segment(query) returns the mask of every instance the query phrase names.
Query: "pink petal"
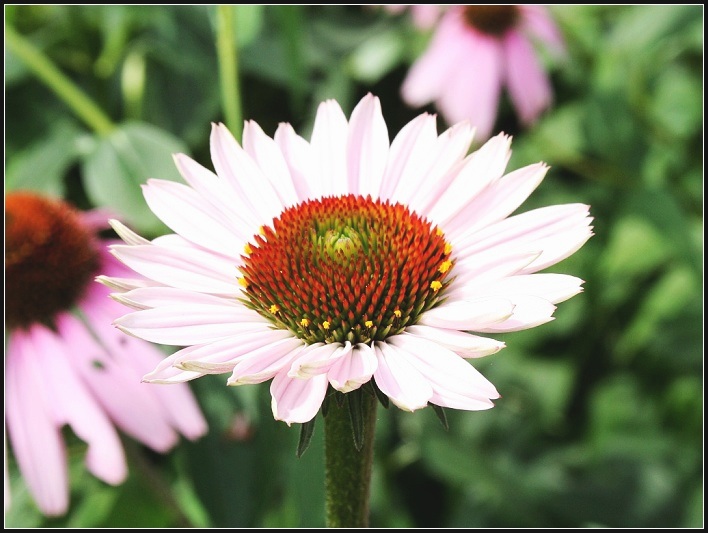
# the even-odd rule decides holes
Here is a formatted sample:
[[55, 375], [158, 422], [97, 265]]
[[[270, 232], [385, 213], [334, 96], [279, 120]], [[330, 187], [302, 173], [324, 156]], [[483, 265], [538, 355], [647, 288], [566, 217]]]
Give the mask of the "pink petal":
[[450, 76], [465, 60], [466, 51], [460, 44], [460, 40], [464, 34], [464, 28], [457, 14], [450, 12], [443, 17], [426, 51], [418, 58], [409, 71], [402, 85], [401, 94], [404, 101], [410, 106], [417, 107], [424, 105], [438, 98], [445, 88]]
[[439, 197], [430, 197], [430, 203], [429, 218], [447, 230], [448, 222], [462, 210], [467, 209], [479, 193], [501, 178], [511, 155], [511, 138], [502, 133], [490, 140], [481, 148], [469, 157], [452, 182], [441, 193]]
[[377, 358], [372, 348], [365, 344], [357, 344], [352, 351], [348, 352], [344, 357], [339, 358], [329, 370], [326, 377], [335, 389], [345, 393], [350, 392], [358, 388], [362, 385], [370, 381], [377, 368], [378, 364]]
[[398, 335], [390, 338], [389, 342], [400, 350], [409, 355], [409, 361], [429, 382], [438, 398], [447, 400], [443, 406], [471, 410], [487, 409], [493, 406], [489, 400], [499, 398], [496, 388], [473, 367], [453, 352], [429, 340], [407, 335]]
[[255, 121], [247, 121], [244, 127], [243, 136], [243, 145], [245, 150], [253, 159], [270, 182], [278, 195], [284, 207], [292, 206], [298, 203], [298, 198], [289, 169], [278, 146], [274, 140], [267, 136]]
[[478, 286], [467, 287], [463, 286], [456, 290], [449, 293], [451, 299], [460, 299], [495, 295], [513, 298], [514, 295], [525, 295], [538, 297], [555, 304], [564, 301], [581, 292], [583, 281], [577, 277], [561, 274], [545, 273], [543, 274], [518, 275], [498, 280]]
[[208, 374], [216, 374], [232, 372], [236, 364], [255, 351], [265, 349], [270, 345], [277, 344], [286, 339], [293, 338], [293, 334], [286, 330], [259, 330], [252, 332], [246, 332], [218, 341], [196, 346], [187, 347], [174, 354], [172, 361], [173, 366], [180, 369]]
[[503, 321], [489, 324], [485, 326], [475, 328], [472, 330], [483, 333], [506, 332], [518, 331], [535, 327], [548, 322], [554, 319], [552, 315], [556, 308], [555, 306], [545, 299], [533, 296], [517, 295], [513, 297], [514, 309], [513, 314], [507, 319]]
[[349, 193], [347, 175], [347, 148], [348, 126], [347, 120], [338, 103], [333, 100], [328, 100], [319, 104], [311, 138], [312, 155], [315, 166], [313, 170], [317, 178], [315, 191], [319, 197], [330, 195], [341, 195]]
[[317, 189], [317, 184], [313, 180], [314, 173], [313, 168], [312, 150], [309, 143], [295, 132], [291, 125], [286, 123], [281, 123], [275, 133], [274, 140], [280, 149], [290, 172], [297, 195], [298, 199], [302, 201], [312, 197]]
[[110, 295], [115, 301], [138, 310], [153, 308], [172, 305], [178, 305], [182, 304], [186, 301], [196, 304], [215, 305], [229, 307], [243, 307], [238, 301], [213, 295], [184, 290], [171, 287], [140, 287], [142, 288], [133, 289], [123, 293], [114, 293]]
[[251, 210], [262, 224], [267, 223], [281, 212], [284, 206], [270, 182], [263, 174], [258, 166], [246, 151], [242, 149], [229, 130], [222, 124], [214, 124], [210, 141], [212, 158], [218, 176], [229, 184], [240, 198], [244, 198]]
[[[109, 353], [104, 346], [98, 343], [85, 327], [75, 319], [71, 318], [62, 321], [59, 325], [60, 334], [66, 339], [71, 339], [72, 354], [70, 358], [71, 367], [82, 379], [91, 394], [120, 429], [134, 438], [157, 451], [165, 452], [177, 443], [177, 434], [167, 422], [161, 411], [159, 405], [149, 393], [149, 385], [141, 384], [140, 379], [142, 372], [136, 372], [122, 361], [116, 352]], [[132, 348], [135, 349], [140, 343], [135, 343]]]
[[517, 31], [507, 32], [504, 42], [504, 50], [506, 61], [506, 84], [513, 103], [522, 123], [528, 125], [534, 122], [546, 108], [550, 106], [552, 99], [552, 91], [550, 82], [529, 41]]
[[411, 174], [410, 179], [400, 182], [394, 194], [393, 199], [407, 205], [416, 212], [428, 218], [428, 211], [435, 205], [429, 200], [440, 197], [464, 166], [464, 160], [474, 136], [474, 130], [466, 120], [451, 127], [439, 136], [433, 148], [428, 165], [423, 167], [419, 180], [417, 174]]
[[[420, 183], [424, 170], [428, 168], [434, 155], [434, 149], [437, 138], [436, 118], [426, 113], [417, 117], [404, 126], [394, 139], [390, 148], [390, 154], [380, 190], [378, 195], [383, 199], [391, 199], [397, 189], [408, 192], [412, 185]], [[402, 199], [398, 201], [406, 201]]]
[[348, 191], [356, 194], [377, 196], [380, 188], [389, 153], [389, 140], [388, 131], [382, 113], [379, 99], [369, 93], [357, 104], [352, 113], [349, 123], [349, 131], [347, 144], [348, 166]]
[[446, 233], [451, 238], [461, 238], [481, 228], [505, 218], [522, 204], [541, 182], [549, 168], [544, 163], [537, 163], [512, 172], [488, 186], [469, 203], [466, 208], [458, 212], [454, 218], [445, 225]]
[[269, 323], [254, 311], [242, 306], [195, 304], [187, 302], [179, 305], [173, 305], [133, 312], [116, 319], [114, 323], [121, 330], [132, 335], [155, 343], [182, 346], [207, 343], [248, 332], [260, 331], [265, 332], [269, 331]]
[[320, 343], [313, 344], [306, 347], [302, 350], [294, 360], [288, 373], [288, 377], [305, 379], [314, 376], [327, 373], [329, 369], [336, 361], [350, 353], [353, 348], [348, 340], [344, 345], [337, 343], [326, 344]]
[[146, 201], [152, 212], [174, 231], [197, 246], [201, 246], [223, 254], [233, 254], [234, 258], [238, 257], [246, 241], [241, 234], [240, 228], [234, 227], [229, 219], [223, 216], [206, 200], [190, 187], [170, 181], [150, 179], [143, 187], [143, 193]]
[[227, 385], [255, 384], [263, 382], [273, 377], [282, 369], [289, 368], [293, 359], [305, 345], [303, 341], [297, 338], [291, 337], [274, 343], [263, 348], [255, 350], [242, 359], [235, 365], [232, 375], [227, 381]]
[[425, 377], [411, 364], [407, 355], [385, 342], [375, 342], [374, 349], [378, 362], [374, 377], [376, 384], [383, 393], [387, 395], [394, 404], [403, 410], [412, 411], [425, 407], [433, 394], [432, 388]]
[[33, 333], [25, 334], [18, 331], [11, 333], [6, 353], [6, 409], [5, 413], [9, 439], [21, 473], [27, 484], [31, 493], [42, 513], [51, 516], [62, 515], [68, 510], [69, 494], [66, 452], [59, 428], [53, 420], [49, 410], [51, 399], [47, 397], [47, 391], [43, 385], [34, 355], [31, 337]]
[[272, 398], [271, 407], [275, 419], [285, 421], [289, 426], [293, 423], [304, 423], [314, 419], [324, 399], [328, 386], [328, 382], [325, 375], [316, 376], [306, 379], [288, 377], [287, 372], [281, 372], [275, 375], [270, 388]]
[[514, 305], [509, 299], [493, 297], [487, 297], [471, 300], [461, 300], [444, 303], [423, 313], [418, 320], [418, 324], [445, 329], [451, 329], [465, 331], [485, 331], [490, 325], [502, 323], [511, 317], [514, 312]]
[[232, 222], [230, 227], [236, 230], [240, 229], [243, 233], [239, 234], [245, 241], [250, 237], [249, 228], [258, 228], [262, 223], [257, 214], [253, 212], [249, 205], [229, 183], [184, 154], [174, 154], [174, 161], [181, 175], [189, 185], [211, 204], [213, 210], [217, 211]]
[[[121, 261], [140, 274], [159, 283], [178, 288], [216, 294], [234, 295], [241, 292], [236, 280], [238, 272], [234, 262], [204, 250], [186, 248], [182, 249], [165, 245], [150, 244], [137, 246], [117, 245], [111, 246], [111, 252]], [[168, 243], [163, 237], [160, 242]]]
[[489, 338], [476, 336], [465, 332], [448, 329], [444, 329], [421, 325], [408, 326], [404, 331], [404, 334], [411, 335], [416, 337], [430, 340], [448, 349], [453, 351], [460, 356], [466, 358], [478, 358], [496, 353], [506, 346], [505, 343]]
[[[195, 439], [205, 434], [207, 430], [206, 422], [197, 403], [188, 386], [177, 383], [170, 387], [148, 386], [139, 384], [140, 377], [156, 365], [160, 364], [164, 357], [163, 353], [150, 344], [128, 337], [111, 326], [110, 319], [116, 314], [111, 302], [107, 301], [102, 305], [81, 308], [94, 336], [100, 339], [103, 346], [129, 382], [126, 391], [136, 387], [139, 391], [137, 398], [144, 392], [151, 396], [145, 400], [155, 405], [160, 411], [159, 415], [171, 426], [190, 439]], [[162, 442], [156, 442], [155, 448], [160, 449], [169, 440], [169, 436], [162, 436]], [[136, 413], [127, 413], [128, 418]]]
[[550, 49], [554, 53], [560, 56], [565, 54], [565, 47], [564, 40], [560, 31], [546, 7], [539, 5], [521, 5], [522, 15], [521, 23], [524, 31], [538, 39]]

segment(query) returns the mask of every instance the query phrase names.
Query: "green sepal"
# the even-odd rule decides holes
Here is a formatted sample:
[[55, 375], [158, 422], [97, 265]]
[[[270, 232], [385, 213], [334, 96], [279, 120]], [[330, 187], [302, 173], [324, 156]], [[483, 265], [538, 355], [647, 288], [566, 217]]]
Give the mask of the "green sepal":
[[354, 444], [357, 451], [361, 451], [364, 441], [364, 422], [362, 408], [363, 410], [363, 398], [361, 388], [347, 393], [348, 407], [351, 422]]
[[447, 431], [449, 430], [449, 427], [447, 418], [446, 413], [443, 407], [431, 403], [427, 404], [432, 407], [434, 411], [441, 423], [444, 429]]
[[314, 431], [315, 426], [316, 416], [309, 421], [301, 424], [301, 428], [299, 440], [296, 452], [297, 459], [301, 457], [309, 447]]

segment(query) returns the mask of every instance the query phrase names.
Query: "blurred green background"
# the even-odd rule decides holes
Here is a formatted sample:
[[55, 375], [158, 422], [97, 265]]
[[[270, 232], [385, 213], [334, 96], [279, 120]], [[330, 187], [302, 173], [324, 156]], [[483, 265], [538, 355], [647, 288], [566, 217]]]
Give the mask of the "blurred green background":
[[[596, 234], [579, 252], [550, 270], [570, 273], [586, 280], [584, 293], [559, 306], [556, 320], [533, 330], [496, 336], [508, 344], [502, 352], [473, 363], [503, 394], [494, 409], [484, 412], [447, 411], [450, 429], [445, 432], [432, 411], [379, 410], [370, 525], [381, 527], [703, 527], [703, 5], [687, 6], [558, 6], [550, 8], [567, 41], [567, 59], [550, 65], [556, 104], [533, 129], [521, 130], [509, 102], [503, 99], [496, 127], [514, 136], [511, 169], [542, 160], [552, 166], [547, 178], [522, 209], [567, 202], [590, 203]], [[208, 147], [210, 122], [228, 120], [236, 114], [220, 80], [235, 63], [218, 60], [217, 35], [237, 51], [243, 118], [256, 120], [270, 136], [280, 122], [289, 122], [307, 139], [320, 100], [335, 97], [347, 114], [367, 91], [380, 97], [391, 137], [422, 110], [407, 108], [398, 91], [409, 66], [430, 38], [413, 27], [407, 15], [393, 16], [375, 7], [345, 6], [194, 6], [6, 6], [5, 79], [5, 190], [32, 189], [66, 197], [81, 208], [108, 206], [124, 211], [130, 226], [149, 237], [166, 231], [144, 205], [139, 185], [150, 177], [179, 179], [170, 154], [181, 150], [211, 169]], [[233, 389], [225, 386], [226, 376], [200, 378], [191, 384], [211, 424], [210, 435], [195, 443], [185, 442], [167, 456], [156, 455], [126, 439], [132, 473], [125, 484], [112, 488], [89, 476], [82, 464], [84, 445], [69, 432], [72, 505], [66, 517], [48, 520], [37, 511], [9, 455], [13, 505], [4, 517], [8, 527], [324, 527], [322, 424], [320, 418], [311, 447], [300, 460], [294, 457], [299, 431], [271, 418], [267, 384]], [[40, 79], [44, 61], [61, 70], [93, 103], [71, 102], [51, 78]], [[26, 56], [17, 43], [30, 43], [39, 56]]]

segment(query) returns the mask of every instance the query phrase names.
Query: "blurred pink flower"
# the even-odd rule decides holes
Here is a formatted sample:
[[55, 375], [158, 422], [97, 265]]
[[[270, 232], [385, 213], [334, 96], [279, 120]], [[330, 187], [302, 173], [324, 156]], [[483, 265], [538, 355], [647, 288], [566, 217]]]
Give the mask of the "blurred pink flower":
[[592, 234], [587, 204], [556, 205], [509, 217], [543, 180], [548, 167], [540, 162], [505, 174], [510, 155], [511, 138], [500, 134], [468, 156], [473, 130], [465, 121], [438, 135], [435, 117], [425, 113], [410, 122], [391, 141], [378, 98], [368, 94], [356, 106], [349, 119], [333, 99], [319, 105], [310, 142], [296, 134], [289, 124], [281, 124], [272, 139], [252, 120], [245, 124], [242, 147], [223, 124], [213, 125], [210, 141], [214, 173], [185, 155], [177, 154], [174, 159], [187, 185], [150, 178], [142, 191], [151, 210], [176, 233], [148, 241], [117, 222], [114, 227], [127, 244], [112, 246], [112, 252], [129, 267], [154, 281], [150, 287], [117, 282], [106, 275], [99, 278], [119, 290], [112, 296], [134, 310], [114, 322], [124, 332], [157, 343], [186, 346], [161, 362], [145, 379], [158, 383], [186, 381], [208, 374], [230, 373], [228, 385], [256, 384], [271, 380], [273, 416], [290, 424], [313, 420], [330, 388], [343, 393], [375, 387], [401, 409], [412, 411], [431, 405], [468, 410], [490, 409], [499, 393], [467, 360], [498, 352], [505, 344], [483, 335], [527, 329], [551, 321], [557, 304], [581, 292], [582, 280], [572, 276], [539, 272], [576, 252]]
[[[206, 421], [187, 386], [156, 388], [140, 383], [143, 374], [163, 358], [154, 346], [116, 331], [110, 322], [122, 313], [122, 307], [108, 297], [109, 290], [93, 280], [97, 272], [110, 272], [120, 278], [129, 272], [108, 253], [94, 235], [101, 228], [94, 213], [78, 213], [63, 202], [42, 197], [33, 193], [15, 192], [6, 195], [5, 258], [6, 304], [6, 426], [11, 447], [22, 475], [40, 510], [47, 515], [62, 515], [68, 510], [69, 496], [66, 449], [61, 428], [68, 424], [77, 436], [87, 443], [86, 466], [93, 475], [110, 484], [120, 484], [127, 476], [127, 464], [116, 427], [157, 452], [167, 452], [177, 443], [180, 433], [193, 440], [207, 431]], [[8, 492], [6, 487], [6, 509], [8, 505]]]
[[446, 122], [452, 124], [467, 119], [476, 127], [479, 141], [491, 136], [496, 119], [501, 90], [505, 85], [522, 124], [531, 125], [552, 102], [552, 90], [549, 79], [534, 50], [531, 39], [535, 39], [545, 44], [553, 52], [561, 54], [564, 49], [562, 37], [545, 7], [536, 5], [501, 5], [485, 6], [472, 5], [468, 6], [451, 6], [442, 16], [427, 50], [412, 66], [403, 84], [401, 92], [405, 103], [417, 107], [434, 101]]
[[404, 10], [409, 9], [414, 23], [419, 28], [424, 30], [432, 28], [440, 15], [441, 10], [441, 6], [433, 4], [420, 4], [416, 5], [382, 5], [389, 12], [393, 14], [401, 14]]

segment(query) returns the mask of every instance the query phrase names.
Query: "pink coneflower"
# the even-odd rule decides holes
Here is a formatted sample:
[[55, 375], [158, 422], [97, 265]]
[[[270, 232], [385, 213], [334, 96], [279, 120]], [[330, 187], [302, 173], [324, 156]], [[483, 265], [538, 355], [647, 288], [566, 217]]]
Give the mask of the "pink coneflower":
[[399, 14], [408, 9], [410, 10], [412, 21], [419, 28], [425, 30], [432, 28], [439, 17], [441, 12], [441, 6], [433, 4], [420, 4], [416, 5], [383, 5], [384, 9], [393, 14]]
[[411, 106], [420, 106], [433, 102], [448, 123], [453, 124], [466, 119], [475, 125], [479, 139], [487, 139], [492, 132], [496, 118], [501, 90], [505, 85], [522, 124], [532, 124], [552, 102], [552, 89], [547, 75], [534, 50], [532, 39], [540, 41], [557, 53], [563, 52], [563, 44], [560, 33], [544, 7], [535, 5], [451, 6], [441, 18], [428, 49], [412, 66], [402, 86], [402, 98]]
[[424, 113], [406, 125], [391, 143], [377, 97], [366, 95], [347, 119], [335, 100], [320, 104], [310, 142], [297, 135], [289, 124], [281, 124], [272, 140], [253, 122], [246, 123], [242, 148], [223, 125], [213, 125], [210, 147], [216, 175], [183, 154], [174, 159], [188, 185], [152, 179], [143, 188], [151, 210], [175, 232], [148, 242], [118, 223], [113, 225], [127, 244], [111, 247], [118, 259], [154, 282], [149, 287], [104, 277], [102, 281], [121, 290], [113, 297], [136, 310], [115, 321], [120, 330], [156, 343], [186, 346], [162, 362], [145, 380], [162, 383], [179, 382], [214, 373], [230, 373], [228, 385], [258, 384], [270, 380], [274, 418], [303, 424], [316, 416], [329, 386], [345, 394], [366, 385], [402, 409], [412, 411], [429, 405], [474, 410], [491, 408], [498, 395], [496, 388], [465, 360], [498, 352], [505, 344], [478, 334], [523, 330], [552, 320], [555, 304], [580, 292], [582, 280], [568, 275], [535, 273], [576, 252], [591, 235], [588, 205], [574, 204], [548, 207], [508, 217], [540, 183], [548, 168], [542, 162], [503, 175], [510, 156], [510, 137], [495, 136], [478, 151], [467, 156], [474, 132], [465, 122], [437, 135], [435, 117]]
[[108, 253], [95, 237], [99, 227], [94, 213], [79, 213], [61, 201], [48, 199], [29, 192], [12, 192], [5, 196], [5, 254], [6, 378], [5, 415], [9, 440], [21, 472], [40, 510], [49, 516], [66, 513], [69, 502], [67, 462], [62, 426], [69, 425], [78, 437], [87, 443], [86, 466], [95, 476], [110, 484], [122, 483], [127, 473], [126, 460], [116, 427], [155, 451], [166, 452], [178, 442], [178, 432], [193, 440], [206, 432], [206, 424], [195, 400], [185, 385], [175, 388], [155, 388], [140, 383], [141, 376], [163, 358], [153, 345], [124, 336], [109, 325], [121, 313], [122, 307], [108, 298], [108, 290], [93, 281], [97, 271], [120, 277], [129, 272]]

